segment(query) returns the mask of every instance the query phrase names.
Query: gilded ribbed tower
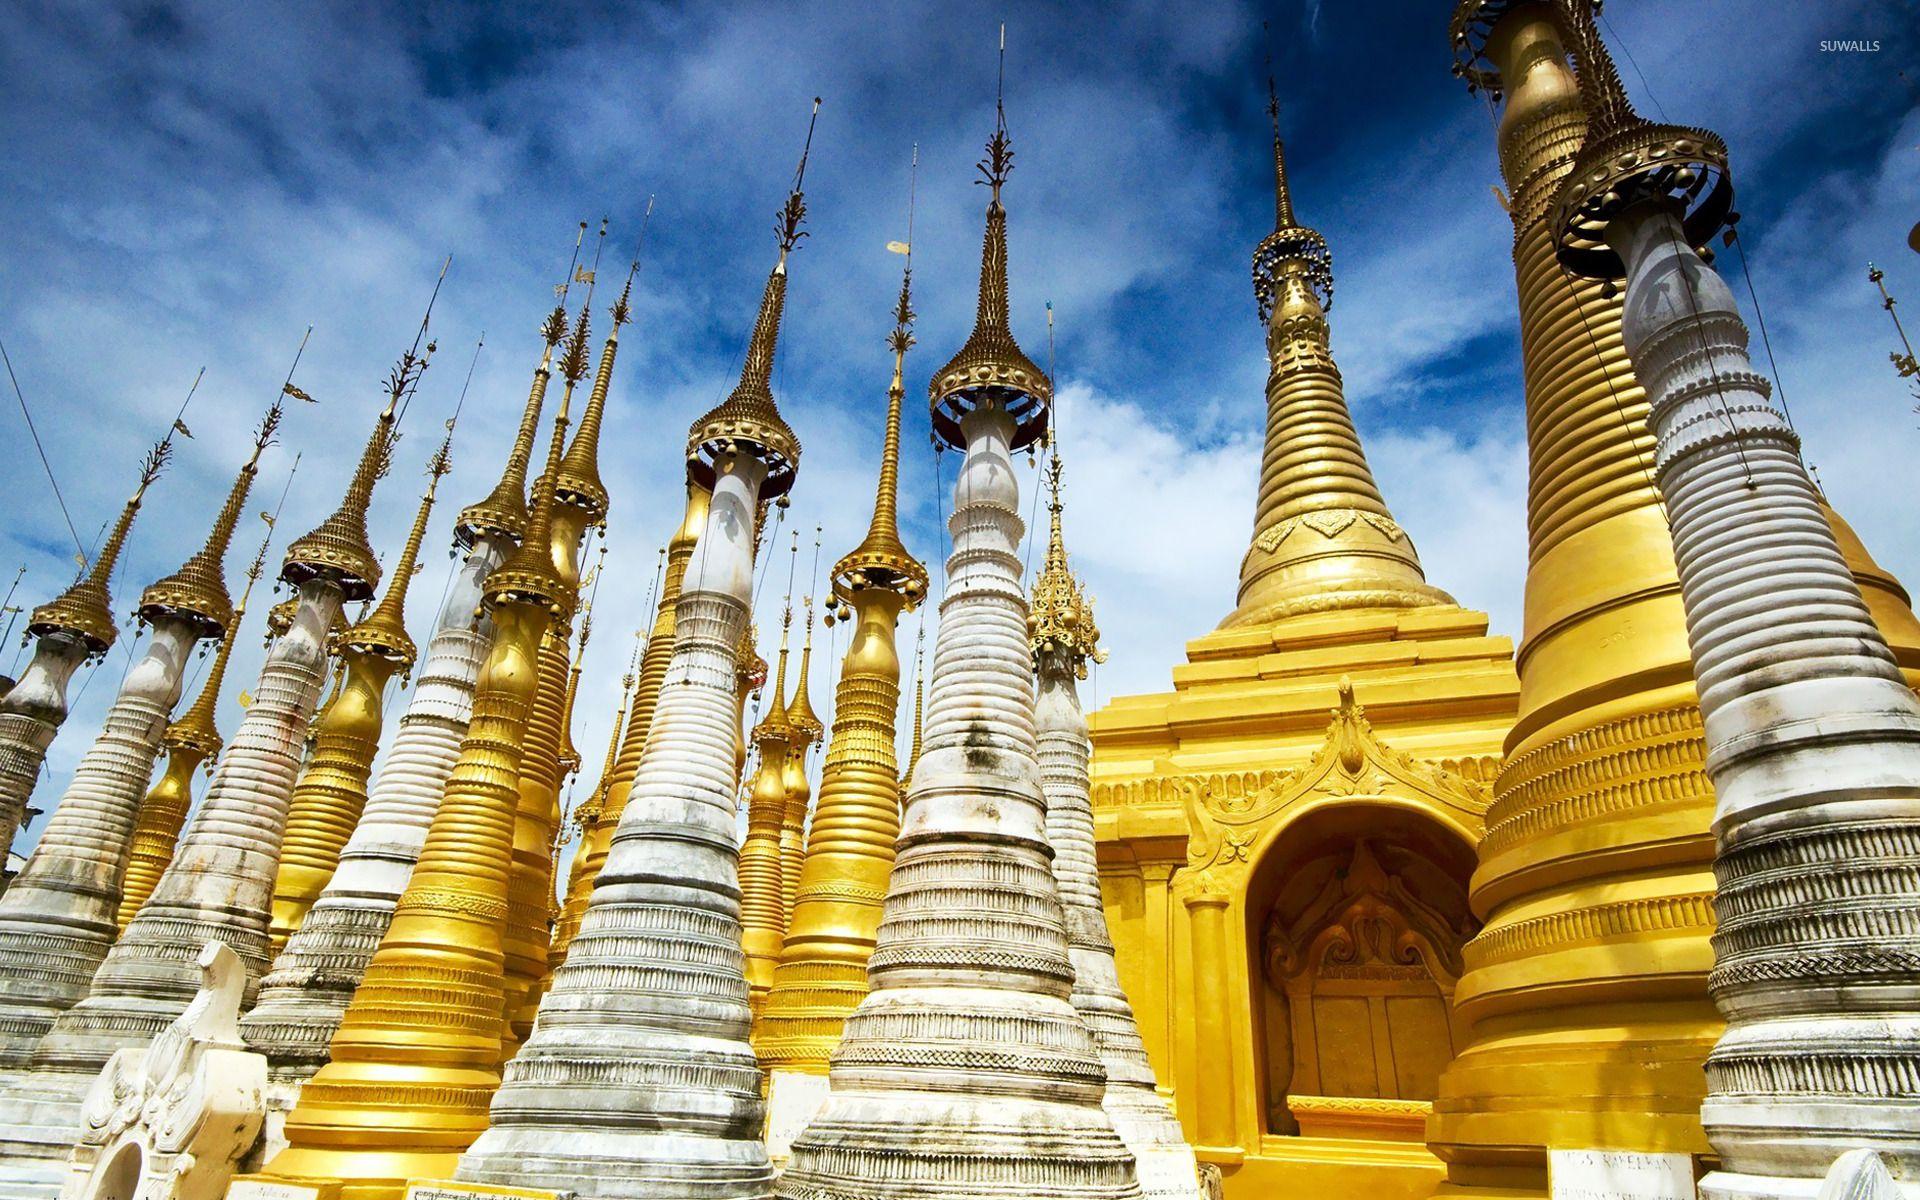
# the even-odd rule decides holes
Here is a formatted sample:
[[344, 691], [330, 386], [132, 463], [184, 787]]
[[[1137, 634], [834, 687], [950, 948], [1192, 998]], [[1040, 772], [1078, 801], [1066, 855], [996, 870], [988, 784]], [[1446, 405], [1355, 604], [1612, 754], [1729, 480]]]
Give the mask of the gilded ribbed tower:
[[67, 687], [81, 664], [103, 657], [118, 636], [111, 612], [110, 579], [147, 491], [170, 458], [172, 431], [143, 458], [138, 486], [120, 512], [91, 566], [83, 564], [79, 578], [65, 593], [31, 611], [26, 632], [34, 641], [34, 654], [19, 679], [0, 701], [0, 846], [10, 847], [22, 822], [50, 745], [68, 713]]
[[[639, 264], [635, 258], [621, 294], [611, 311], [611, 323], [577, 433], [560, 461], [551, 468], [555, 495], [548, 548], [561, 593], [552, 623], [543, 636], [538, 653], [539, 682], [522, 749], [517, 785], [520, 797], [514, 836], [513, 868], [505, 939], [508, 1030], [501, 1053], [509, 1058], [531, 1030], [543, 980], [549, 975], [548, 956], [554, 905], [554, 851], [565, 748], [571, 744], [566, 720], [572, 622], [579, 602], [581, 544], [588, 528], [605, 525], [609, 496], [599, 474], [598, 449], [621, 327], [629, 321], [632, 280]], [[561, 362], [566, 404], [591, 363], [589, 331], [592, 286]]]
[[[28, 1124], [35, 1145], [13, 1157], [23, 1176], [54, 1178], [79, 1127], [81, 1102], [93, 1078], [117, 1049], [144, 1045], [180, 1015], [202, 984], [197, 959], [207, 941], [221, 941], [246, 965], [250, 993], [268, 958], [268, 909], [288, 803], [297, 771], [302, 739], [326, 674], [325, 634], [345, 602], [369, 600], [382, 573], [366, 536], [367, 511], [375, 485], [387, 469], [400, 405], [416, 384], [431, 352], [419, 353], [420, 334], [388, 378], [388, 397], [336, 511], [286, 550], [280, 578], [299, 589], [300, 602], [288, 631], [275, 640], [262, 667], [254, 696], [168, 869], [100, 966], [85, 997], [61, 1015], [33, 1052]], [[3, 1141], [16, 1126], [1, 1112]]]
[[[1253, 292], [1269, 362], [1263, 447], [1251, 542], [1241, 568], [1238, 606], [1217, 629], [1188, 643], [1170, 693], [1120, 698], [1090, 716], [1092, 804], [1107, 922], [1119, 973], [1155, 1078], [1174, 1090], [1179, 1117], [1199, 1163], [1220, 1170], [1229, 1200], [1345, 1189], [1376, 1196], [1424, 1196], [1442, 1170], [1420, 1147], [1440, 1075], [1463, 1040], [1449, 1013], [1463, 943], [1474, 928], [1466, 897], [1488, 792], [1518, 693], [1509, 642], [1427, 580], [1409, 535], [1390, 511], [1365, 456], [1330, 343], [1333, 260], [1324, 236], [1300, 222], [1270, 83], [1275, 226], [1253, 253]], [[1389, 950], [1370, 934], [1381, 927], [1407, 939]]]
[[808, 770], [811, 752], [825, 731], [811, 704], [811, 661], [815, 614], [812, 597], [807, 597], [806, 627], [793, 699], [785, 715], [792, 733], [781, 775], [785, 803], [778, 837], [781, 865], [781, 931], [783, 939], [791, 919], [805, 851], [806, 825], [813, 797]]
[[551, 547], [557, 469], [564, 451], [569, 412], [563, 396], [520, 547], [486, 581], [482, 603], [495, 632], [474, 693], [472, 720], [417, 859], [388, 926], [332, 1038], [329, 1061], [307, 1080], [285, 1122], [286, 1145], [262, 1169], [267, 1180], [340, 1181], [346, 1200], [399, 1200], [408, 1179], [445, 1176], [459, 1152], [485, 1127], [487, 1100], [497, 1086], [507, 980], [505, 948], [521, 752], [537, 690], [539, 645], [556, 613], [569, 611], [574, 598], [555, 570]]
[[[557, 303], [541, 328], [543, 347], [500, 480], [483, 500], [464, 509], [455, 523], [454, 552], [465, 556], [447, 589], [411, 698], [361, 816], [322, 895], [263, 980], [258, 1002], [241, 1024], [247, 1046], [267, 1055], [276, 1085], [303, 1081], [327, 1061], [329, 1043], [369, 962], [386, 931], [424, 843], [472, 720], [475, 686], [495, 633], [481, 606], [487, 579], [504, 561], [526, 529], [525, 485], [554, 354], [568, 328], [565, 308]], [[281, 1110], [291, 1105], [291, 1088], [276, 1086], [269, 1099]]]
[[117, 938], [145, 902], [172, 859], [192, 798], [192, 776], [203, 764], [210, 775], [224, 743], [218, 728], [218, 705], [231, 655], [254, 588], [264, 571], [265, 557], [271, 541], [271, 527], [247, 573], [247, 583], [226, 628], [198, 696], [187, 712], [168, 726], [161, 739], [168, 758], [162, 775], [141, 801], [132, 831], [115, 924]]
[[786, 810], [785, 772], [795, 731], [789, 722], [786, 687], [792, 610], [790, 593], [782, 610], [780, 644], [771, 693], [766, 702], [765, 715], [750, 732], [757, 763], [746, 797], [746, 830], [739, 853], [740, 920], [751, 1004], [757, 1014], [771, 983], [785, 931], [783, 876], [786, 868], [781, 842]]
[[791, 255], [804, 217], [804, 154], [779, 223], [779, 258], [769, 277], [738, 385], [724, 401], [692, 425], [687, 446], [688, 479], [712, 492], [707, 515], [678, 603], [673, 653], [631, 794], [564, 965], [555, 973], [531, 1036], [508, 1066], [492, 1107], [492, 1125], [459, 1164], [460, 1179], [577, 1192], [582, 1198], [764, 1195], [771, 1172], [760, 1140], [761, 1078], [747, 1038], [750, 1011], [742, 958], [736, 830], [739, 647], [748, 622], [759, 507], [786, 494], [795, 479], [800, 446], [774, 404], [771, 379]]
[[965, 346], [930, 381], [930, 407], [936, 439], [965, 453], [955, 484], [949, 575], [935, 649], [926, 744], [908, 800], [868, 973], [872, 989], [846, 1021], [825, 1101], [795, 1140], [774, 1194], [792, 1200], [874, 1200], [939, 1195], [1138, 1198], [1133, 1159], [1100, 1106], [1106, 1078], [1092, 1037], [1069, 1001], [1073, 973], [1045, 828], [1046, 804], [1035, 754], [1034, 699], [1019, 545], [1023, 530], [1013, 452], [1040, 441], [1047, 429], [1052, 383], [1017, 346], [1008, 324], [1006, 212], [1000, 198], [1013, 155], [1002, 109], [980, 170], [990, 189], [976, 326]]
[[65, 798], [57, 805], [32, 858], [0, 901], [0, 1065], [22, 1066], [55, 1018], [85, 995], [89, 983], [119, 931], [118, 911], [141, 799], [182, 687], [187, 661], [196, 641], [225, 635], [235, 622], [224, 574], [224, 557], [258, 471], [261, 454], [273, 440], [282, 412], [277, 403], [269, 409], [201, 547], [174, 574], [151, 585], [142, 595], [138, 617], [153, 633], [108, 712], [101, 733], [77, 767]]
[[900, 782], [894, 743], [901, 671], [895, 633], [899, 617], [925, 600], [928, 572], [904, 547], [897, 524], [905, 355], [913, 344], [910, 265], [904, 277], [889, 341], [894, 357], [873, 515], [865, 539], [833, 566], [827, 620], [850, 625], [851, 638], [835, 689], [834, 724], [789, 922], [767, 999], [755, 1023], [753, 1043], [763, 1069], [769, 1072], [767, 1143], [775, 1162], [783, 1162], [792, 1138], [812, 1115], [826, 1091], [829, 1060], [846, 1018], [867, 991], [866, 963], [873, 947], [899, 829]]
[[[1449, 1166], [1449, 1196], [1536, 1195], [1544, 1191], [1546, 1148], [1707, 1152], [1698, 1110], [1706, 1088], [1702, 1066], [1722, 1024], [1707, 992], [1713, 926], [1713, 791], [1702, 765], [1705, 748], [1672, 543], [1656, 484], [1647, 398], [1621, 344], [1621, 298], [1557, 262], [1548, 218], [1587, 136], [1588, 118], [1552, 5], [1469, 0], [1456, 7], [1450, 29], [1458, 70], [1472, 86], [1504, 97], [1497, 138], [1512, 216], [1529, 447], [1529, 563], [1520, 668], [1521, 712], [1509, 738], [1474, 876], [1473, 907], [1486, 926], [1467, 949], [1456, 1002], [1471, 1042], [1443, 1078], [1428, 1139]], [[1910, 678], [1920, 665], [1920, 632], [1904, 594], [1830, 510], [1826, 512], [1871, 612]]]

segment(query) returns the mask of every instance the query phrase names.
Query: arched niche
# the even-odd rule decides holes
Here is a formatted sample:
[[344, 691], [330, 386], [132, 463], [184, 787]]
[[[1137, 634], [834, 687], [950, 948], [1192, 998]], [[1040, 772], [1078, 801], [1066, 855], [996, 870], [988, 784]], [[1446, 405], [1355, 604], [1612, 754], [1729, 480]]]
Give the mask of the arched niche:
[[1325, 1113], [1338, 1113], [1343, 1132], [1418, 1138], [1419, 1104], [1433, 1099], [1440, 1074], [1464, 1041], [1452, 1018], [1452, 993], [1461, 970], [1460, 949], [1476, 927], [1466, 901], [1474, 851], [1452, 826], [1403, 802], [1354, 797], [1304, 812], [1267, 845], [1249, 879], [1246, 909], [1254, 1040], [1268, 1134], [1312, 1133]]

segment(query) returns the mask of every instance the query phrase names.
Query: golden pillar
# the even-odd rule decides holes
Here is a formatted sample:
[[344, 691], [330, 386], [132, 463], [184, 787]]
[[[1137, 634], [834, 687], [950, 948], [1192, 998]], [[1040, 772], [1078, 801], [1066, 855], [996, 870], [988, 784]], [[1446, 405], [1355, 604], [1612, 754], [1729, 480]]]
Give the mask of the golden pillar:
[[264, 1167], [261, 1178], [341, 1181], [344, 1200], [398, 1200], [409, 1178], [447, 1176], [460, 1152], [487, 1126], [487, 1102], [498, 1086], [506, 976], [504, 941], [517, 810], [519, 762], [538, 682], [538, 647], [554, 615], [571, 599], [555, 573], [550, 543], [555, 505], [554, 481], [568, 421], [567, 400], [562, 399], [524, 542], [490, 577], [482, 603], [497, 632], [477, 684], [471, 724], [405, 893], [331, 1044], [331, 1061], [305, 1084], [284, 1129], [289, 1144]]
[[[1519, 665], [1521, 702], [1487, 816], [1471, 900], [1485, 927], [1466, 948], [1455, 1000], [1470, 1043], [1443, 1075], [1427, 1137], [1450, 1171], [1441, 1194], [1462, 1197], [1538, 1195], [1545, 1189], [1545, 1150], [1588, 1148], [1707, 1153], [1698, 1110], [1706, 1088], [1702, 1065], [1722, 1026], [1705, 988], [1712, 960], [1712, 791], [1703, 769], [1703, 737], [1670, 535], [1655, 485], [1647, 401], [1621, 345], [1621, 299], [1560, 267], [1546, 220], [1586, 136], [1588, 121], [1551, 5], [1463, 0], [1450, 27], [1459, 71], [1474, 87], [1505, 94], [1498, 135], [1501, 169], [1510, 194], [1529, 446], [1529, 564]], [[1839, 540], [1876, 619], [1905, 668], [1920, 666], [1920, 631], [1900, 589], [1847, 535]]]
[[767, 701], [766, 715], [751, 732], [759, 762], [747, 798], [746, 830], [739, 854], [740, 919], [750, 1002], [756, 1013], [764, 999], [780, 955], [785, 926], [782, 877], [785, 866], [781, 840], [786, 813], [785, 773], [794, 731], [789, 723], [785, 687], [791, 612], [790, 598], [782, 613], [781, 640], [772, 696]]
[[791, 918], [804, 857], [806, 824], [812, 796], [808, 772], [808, 757], [825, 730], [810, 703], [810, 672], [814, 615], [809, 596], [805, 636], [794, 698], [788, 707], [787, 722], [792, 732], [781, 776], [784, 804], [779, 833], [781, 918], [780, 927], [783, 938]]
[[899, 615], [917, 606], [927, 593], [928, 574], [900, 540], [897, 517], [904, 355], [911, 345], [910, 266], [895, 310], [896, 326], [889, 339], [895, 357], [874, 510], [866, 538], [834, 566], [826, 621], [844, 620], [853, 627], [835, 691], [834, 723], [814, 817], [796, 882], [795, 902], [767, 999], [754, 1030], [754, 1046], [763, 1068], [769, 1071], [769, 1150], [777, 1159], [824, 1092], [829, 1061], [845, 1020], [867, 992], [866, 963], [874, 945], [898, 834], [901, 785], [894, 742], [902, 670], [894, 637]]
[[[544, 981], [550, 975], [549, 952], [553, 927], [554, 853], [564, 753], [571, 747], [567, 730], [570, 628], [578, 603], [580, 580], [579, 554], [587, 529], [604, 525], [610, 499], [598, 471], [598, 447], [621, 328], [630, 318], [630, 295], [637, 259], [611, 312], [611, 324], [576, 435], [553, 471], [554, 506], [547, 550], [562, 593], [553, 624], [543, 638], [538, 656], [539, 683], [523, 747], [505, 945], [507, 976], [503, 1060], [510, 1057], [531, 1031]], [[588, 366], [587, 313], [584, 307], [571, 346], [561, 365], [566, 384], [563, 411]]]
[[450, 468], [451, 431], [429, 464], [429, 482], [384, 596], [374, 612], [341, 635], [335, 647], [345, 673], [338, 690], [315, 726], [311, 761], [291, 792], [282, 852], [273, 891], [270, 931], [272, 954], [276, 957], [323, 891], [366, 804], [368, 780], [381, 737], [386, 684], [396, 675], [411, 671], [417, 648], [405, 628], [404, 606], [439, 481]]

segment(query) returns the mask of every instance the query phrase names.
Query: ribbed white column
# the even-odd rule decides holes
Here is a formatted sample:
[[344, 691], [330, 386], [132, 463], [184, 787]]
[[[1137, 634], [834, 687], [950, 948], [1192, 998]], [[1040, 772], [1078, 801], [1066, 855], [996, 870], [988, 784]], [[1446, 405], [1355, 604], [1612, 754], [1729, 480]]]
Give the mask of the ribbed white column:
[[198, 634], [187, 621], [164, 617], [155, 621], [143, 655], [130, 670], [98, 736], [74, 772], [67, 794], [53, 811], [31, 858], [0, 901], [0, 1067], [21, 1067], [57, 1017], [85, 995], [94, 974], [115, 939], [121, 886], [138, 811], [173, 707], [181, 691], [185, 664]]
[[49, 746], [68, 714], [66, 691], [72, 677], [87, 656], [84, 642], [70, 633], [57, 633], [37, 639], [28, 667], [14, 687], [0, 701], [0, 854], [13, 843], [36, 785]]
[[1920, 712], [1843, 561], [1792, 432], [1747, 356], [1748, 333], [1728, 288], [1689, 246], [1669, 207], [1658, 201], [1635, 205], [1613, 220], [1607, 238], [1627, 264], [1623, 339], [1652, 406], [1648, 419], [1657, 440], [1656, 474], [1671, 524], [1716, 798], [1716, 963], [1709, 986], [1729, 1026], [1708, 1060], [1703, 1122], [1723, 1165], [1702, 1184], [1710, 1198], [1810, 1196], [1835, 1159], [1856, 1146], [1880, 1150], [1898, 1179], [1920, 1180]]
[[1089, 773], [1091, 746], [1070, 660], [1055, 650], [1040, 656], [1035, 714], [1038, 764], [1047, 805], [1046, 832], [1054, 853], [1053, 868], [1063, 912], [1074, 979], [1071, 1002], [1093, 1034], [1108, 1081], [1102, 1104], [1136, 1161], [1142, 1193], [1151, 1200], [1201, 1200], [1196, 1158], [1177, 1119], [1160, 1093], [1131, 1007], [1120, 983], [1099, 887]]
[[734, 797], [738, 727], [736, 659], [750, 604], [757, 494], [766, 468], [753, 458], [724, 463], [676, 610], [674, 650], [634, 785], [577, 935], [542, 1004], [532, 1034], [510, 1064], [490, 1109], [492, 1126], [460, 1161], [459, 1179], [578, 1192], [580, 1199], [714, 1200], [766, 1196], [772, 1173], [760, 1136], [763, 1119], [760, 1072], [748, 1042], [749, 1012], [741, 939]]
[[262, 980], [257, 1004], [240, 1025], [248, 1048], [267, 1055], [277, 1080], [305, 1080], [327, 1062], [329, 1043], [389, 923], [419, 855], [471, 720], [475, 684], [492, 638], [491, 622], [475, 620], [486, 578], [513, 547], [503, 535], [481, 536], [454, 579], [419, 673], [416, 687], [357, 825], [324, 892]]
[[1074, 979], [1045, 830], [1046, 803], [1038, 779], [1026, 598], [1020, 583], [1018, 487], [1009, 454], [1012, 421], [990, 403], [962, 419], [967, 452], [955, 486], [948, 593], [941, 607], [923, 750], [914, 773], [869, 977], [873, 988], [849, 1020], [831, 1065], [829, 1097], [794, 1145], [775, 1194], [788, 1200], [903, 1200], [933, 1196], [1049, 1198], [1138, 1198], [1134, 1161], [1100, 1104], [1107, 1082], [1093, 1039], [1069, 1000]]
[[89, 994], [59, 1019], [33, 1054], [36, 1067], [95, 1073], [115, 1049], [143, 1044], [176, 1017], [199, 988], [198, 954], [207, 941], [220, 940], [238, 952], [254, 982], [266, 964], [269, 901], [302, 739], [326, 674], [325, 634], [342, 605], [339, 585], [318, 578], [303, 584], [292, 627], [272, 644], [249, 707], [169, 868], [95, 975]]

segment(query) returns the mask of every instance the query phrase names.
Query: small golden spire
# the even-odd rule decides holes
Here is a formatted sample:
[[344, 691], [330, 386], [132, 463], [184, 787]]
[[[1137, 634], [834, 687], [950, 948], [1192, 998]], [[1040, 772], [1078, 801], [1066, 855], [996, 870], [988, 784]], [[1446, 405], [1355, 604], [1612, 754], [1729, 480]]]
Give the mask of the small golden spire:
[[272, 538], [272, 528], [271, 524], [244, 576], [247, 581], [223, 631], [221, 641], [200, 692], [193, 705], [164, 732], [162, 744], [169, 748], [188, 747], [203, 755], [205, 768], [211, 771], [223, 746], [223, 740], [217, 725], [217, 703], [238, 630], [243, 622], [252, 589], [264, 572], [265, 558]]
[[32, 610], [27, 632], [38, 639], [59, 632], [71, 633], [83, 640], [90, 655], [102, 655], [113, 645], [118, 633], [111, 614], [110, 578], [147, 491], [171, 457], [171, 431], [143, 456], [139, 483], [116, 520], [98, 556], [69, 589], [57, 598]]
[[[1896, 312], [1896, 302], [1884, 285], [1884, 272], [1869, 262], [1868, 278], [1878, 287], [1884, 310], [1889, 314], [1904, 352], [1889, 352], [1889, 358], [1901, 378], [1910, 380], [1920, 375], [1920, 360], [1916, 360], [1913, 347]], [[1920, 390], [1916, 390], [1916, 395], [1920, 395]]]
[[[550, 544], [555, 500], [555, 476], [565, 448], [572, 387], [564, 389], [553, 424], [553, 430], [543, 469], [533, 484], [533, 503], [523, 538], [512, 556], [490, 574], [485, 585], [487, 606], [516, 601], [540, 605], [556, 616], [570, 614], [577, 599], [577, 592], [563, 583], [555, 567]], [[585, 318], [584, 309], [578, 336], [584, 338]]]
[[412, 397], [437, 345], [430, 340], [420, 349], [430, 324], [430, 313], [451, 262], [450, 255], [443, 266], [413, 343], [390, 372], [387, 382], [388, 398], [360, 458], [339, 508], [316, 528], [289, 545], [279, 578], [295, 586], [322, 575], [340, 584], [346, 601], [363, 601], [372, 597], [381, 577], [381, 568], [368, 540], [367, 513], [375, 485], [388, 471], [402, 404]]
[[510, 453], [501, 478], [486, 498], [463, 509], [456, 522], [455, 537], [462, 550], [470, 550], [480, 537], [491, 533], [517, 540], [524, 533], [528, 517], [526, 496], [527, 476], [556, 348], [568, 331], [565, 301], [588, 224], [580, 222], [572, 258], [562, 283], [556, 287], [557, 302], [542, 324], [543, 349]]
[[428, 466], [429, 484], [422, 497], [402, 551], [396, 563], [386, 593], [371, 614], [347, 630], [341, 639], [340, 649], [381, 658], [396, 664], [403, 677], [410, 671], [417, 655], [417, 646], [406, 630], [404, 610], [406, 598], [416, 567], [419, 552], [434, 503], [438, 484], [451, 469], [450, 454], [453, 431], [450, 427]]
[[603, 347], [592, 388], [577, 431], [562, 461], [556, 485], [556, 493], [560, 501], [587, 511], [592, 524], [604, 523], [609, 507], [609, 495], [600, 475], [598, 460], [599, 440], [617, 351], [620, 327], [630, 321], [631, 288], [640, 264], [640, 257], [654, 199], [649, 197], [638, 244], [620, 295], [610, 312], [611, 326]]
[[[561, 711], [560, 726], [561, 745], [558, 757], [564, 775], [572, 775], [578, 772], [582, 764], [581, 756], [573, 740], [573, 716], [583, 671], [584, 660], [592, 630], [593, 609], [600, 580], [604, 574], [608, 547], [602, 538], [597, 564], [590, 573], [591, 588], [588, 599], [581, 607], [581, 626], [579, 636], [574, 647]], [[616, 734], [624, 712], [624, 700], [621, 718], [617, 717], [615, 723]]]
[[172, 575], [152, 584], [142, 594], [137, 617], [145, 623], [166, 615], [189, 622], [202, 638], [221, 636], [237, 617], [224, 579], [224, 556], [257, 476], [262, 453], [272, 444], [283, 415], [284, 390], [274, 401], [257, 426], [251, 455], [238, 473], [202, 547]]
[[853, 605], [855, 593], [872, 586], [901, 593], [910, 611], [927, 595], [928, 579], [926, 568], [911, 555], [901, 540], [898, 525], [898, 497], [905, 354], [916, 343], [911, 331], [916, 315], [911, 303], [912, 187], [910, 183], [907, 253], [900, 292], [894, 309], [895, 325], [887, 340], [894, 356], [880, 469], [873, 512], [868, 531], [862, 543], [837, 562], [832, 571], [826, 618], [829, 625], [837, 618], [838, 605]]
[[797, 471], [800, 443], [776, 407], [770, 385], [786, 291], [788, 254], [808, 235], [801, 227], [806, 211], [802, 186], [820, 101], [815, 97], [805, 144], [792, 187], [775, 226], [779, 245], [779, 258], [768, 278], [737, 386], [724, 401], [694, 422], [689, 432], [687, 456], [689, 480], [711, 491], [716, 481], [715, 463], [740, 449], [765, 461], [768, 475], [758, 491], [761, 501], [781, 498], [790, 490]]
[[[1052, 394], [1052, 381], [1024, 354], [1010, 332], [1006, 216], [1000, 193], [1012, 167], [1014, 155], [1007, 131], [1003, 101], [997, 101], [996, 129], [986, 146], [986, 156], [977, 164], [982, 182], [990, 187], [975, 328], [959, 352], [933, 376], [929, 386], [931, 417], [935, 436], [953, 449], [965, 446], [958, 422], [964, 414], [990, 401], [998, 401], [1014, 419], [1016, 426], [1011, 448], [1018, 450], [1044, 437]], [[1001, 78], [1004, 83], [1005, 33], [1001, 31]]]
[[1060, 655], [1071, 665], [1077, 677], [1086, 679], [1086, 661], [1104, 662], [1108, 655], [1098, 646], [1100, 634], [1094, 618], [1091, 598], [1084, 595], [1069, 566], [1062, 529], [1060, 489], [1063, 467], [1057, 449], [1048, 466], [1050, 529], [1048, 548], [1043, 569], [1036, 578], [1028, 619], [1030, 645], [1037, 665], [1047, 655]]
[[793, 614], [790, 593], [782, 611], [782, 626], [773, 693], [767, 703], [764, 718], [755, 726], [752, 736], [757, 746], [769, 740], [777, 740], [783, 747], [791, 741], [793, 733], [788, 716], [788, 705], [786, 699], [786, 672], [789, 655], [789, 635]]
[[924, 673], [924, 649], [925, 629], [923, 623], [916, 637], [915, 668], [915, 701], [909, 757], [900, 782], [902, 806], [922, 750], [924, 727], [925, 682]]
[[794, 746], [804, 754], [824, 734], [824, 726], [812, 706], [810, 699], [810, 669], [814, 620], [814, 610], [810, 596], [804, 599], [806, 610], [806, 624], [800, 668], [797, 678], [794, 697], [787, 709], [786, 719], [793, 732]]

